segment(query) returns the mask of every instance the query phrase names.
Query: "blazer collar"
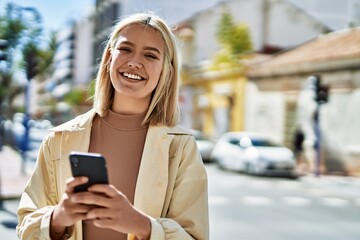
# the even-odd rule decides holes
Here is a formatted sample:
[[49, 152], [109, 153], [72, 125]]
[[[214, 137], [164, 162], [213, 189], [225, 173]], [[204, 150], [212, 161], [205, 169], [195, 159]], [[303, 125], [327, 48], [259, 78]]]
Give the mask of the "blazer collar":
[[55, 132], [71, 131], [70, 132], [76, 131], [80, 131], [86, 129], [92, 125], [92, 121], [96, 113], [94, 109], [92, 109], [87, 112], [81, 115], [80, 115], [73, 119], [60, 125], [50, 129], [48, 130]]

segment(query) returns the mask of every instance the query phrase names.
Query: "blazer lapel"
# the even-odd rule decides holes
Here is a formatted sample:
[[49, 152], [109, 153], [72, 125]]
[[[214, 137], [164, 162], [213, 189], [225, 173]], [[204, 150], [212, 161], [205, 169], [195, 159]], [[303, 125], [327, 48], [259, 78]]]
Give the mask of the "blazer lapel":
[[74, 131], [72, 132], [66, 131], [62, 132], [62, 138], [61, 151], [59, 171], [60, 173], [60, 178], [64, 181], [61, 181], [60, 192], [60, 193], [64, 192], [66, 188], [66, 184], [65, 180], [71, 176], [71, 172], [69, 160], [69, 155], [71, 151], [89, 152], [88, 151], [90, 140], [90, 130], [89, 128], [85, 130]]
[[66, 187], [65, 180], [71, 176], [71, 173], [69, 161], [69, 153], [72, 151], [78, 151], [87, 152], [89, 147], [92, 121], [96, 113], [93, 108], [91, 110], [84, 114], [70, 121], [49, 130], [57, 134], [61, 134], [61, 143], [54, 144], [56, 149], [52, 151], [59, 151], [60, 155], [55, 157], [56, 159], [60, 158], [59, 161], [59, 173], [58, 178], [59, 186], [58, 193], [60, 198]]
[[143, 153], [136, 185], [135, 193], [134, 206], [144, 212], [155, 218], [160, 217], [165, 200], [168, 181], [169, 151], [171, 142], [174, 136], [167, 133], [167, 128], [163, 127], [149, 127], [146, 139]]

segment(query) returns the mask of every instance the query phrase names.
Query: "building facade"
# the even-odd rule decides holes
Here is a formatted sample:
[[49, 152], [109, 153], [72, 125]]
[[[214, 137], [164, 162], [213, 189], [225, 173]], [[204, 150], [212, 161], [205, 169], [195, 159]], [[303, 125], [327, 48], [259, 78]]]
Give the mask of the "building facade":
[[[248, 128], [264, 130], [269, 129], [275, 120], [284, 123], [283, 138], [287, 145], [291, 146], [294, 133], [297, 126], [301, 127], [305, 134], [306, 139], [304, 145], [309, 166], [312, 171], [315, 167], [315, 158], [314, 145], [321, 139], [321, 151], [322, 171], [337, 172], [343, 174], [360, 175], [360, 125], [358, 119], [360, 112], [358, 107], [360, 99], [360, 50], [359, 46], [360, 38], [360, 28], [356, 27], [323, 35], [313, 40], [272, 58], [260, 64], [254, 65], [247, 74], [249, 81], [256, 85], [257, 95], [253, 98], [261, 99], [269, 95], [277, 96], [282, 100], [268, 99], [267, 108], [269, 112], [276, 108], [282, 108], [281, 114], [277, 115], [277, 119], [272, 119], [270, 115], [262, 114], [260, 101], [251, 101], [251, 111], [246, 113], [252, 123]], [[330, 86], [328, 102], [319, 106], [320, 139], [315, 133], [314, 116], [317, 106], [315, 99], [315, 86], [311, 75], [319, 76], [321, 83]]]
[[[192, 96], [192, 104], [187, 103], [183, 118], [188, 126], [202, 130], [210, 137], [217, 138], [226, 131], [240, 131], [254, 129], [251, 125], [254, 121], [244, 113], [251, 111], [249, 102], [255, 100], [256, 86], [250, 86], [246, 79], [245, 72], [240, 68], [250, 60], [242, 61], [237, 70], [227, 69], [216, 72], [210, 72], [206, 66], [221, 48], [216, 38], [217, 27], [223, 13], [228, 13], [232, 15], [235, 22], [245, 24], [249, 27], [255, 53], [261, 53], [270, 54], [285, 49], [291, 48], [310, 40], [321, 34], [331, 31], [329, 27], [310, 16], [290, 2], [283, 0], [233, 0], [220, 2], [215, 6], [199, 12], [179, 24], [178, 34], [183, 40], [182, 50], [183, 72], [182, 96]], [[265, 98], [262, 94], [263, 114], [271, 114], [273, 118], [279, 120], [283, 111], [283, 107], [278, 107], [275, 111], [267, 112], [268, 99], [276, 99], [277, 102], [282, 103], [282, 95], [269, 94]], [[283, 121], [273, 121], [271, 132], [280, 142], [284, 141], [283, 137], [285, 129]], [[260, 59], [258, 54], [252, 54]], [[209, 106], [203, 106], [206, 101]], [[238, 72], [235, 77], [233, 72]]]

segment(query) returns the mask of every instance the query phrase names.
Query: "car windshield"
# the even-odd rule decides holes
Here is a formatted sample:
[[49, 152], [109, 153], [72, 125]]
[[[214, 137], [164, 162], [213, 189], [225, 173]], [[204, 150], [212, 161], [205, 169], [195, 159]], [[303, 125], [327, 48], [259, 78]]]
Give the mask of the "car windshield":
[[252, 140], [252, 145], [256, 147], [274, 147], [278, 146], [278, 145], [266, 139], [252, 139], [251, 142]]
[[194, 135], [195, 139], [198, 140], [206, 140], [203, 136], [199, 134], [200, 135]]

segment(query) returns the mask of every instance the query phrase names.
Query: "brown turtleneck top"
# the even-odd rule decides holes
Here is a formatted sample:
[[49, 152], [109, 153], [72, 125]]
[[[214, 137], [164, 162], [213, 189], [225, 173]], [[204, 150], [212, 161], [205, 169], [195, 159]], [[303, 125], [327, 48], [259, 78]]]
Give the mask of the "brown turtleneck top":
[[[105, 157], [107, 165], [107, 169], [110, 183], [127, 196], [130, 202], [134, 203], [135, 188], [139, 169], [148, 126], [141, 126], [143, 120], [147, 112], [139, 114], [129, 115], [119, 114], [109, 110], [108, 114], [102, 118], [97, 115], [94, 117], [91, 132], [89, 152], [101, 153]], [[96, 240], [103, 239], [110, 240], [114, 239], [118, 240], [127, 239], [127, 234], [120, 233], [112, 230], [99, 228], [94, 226], [91, 221], [83, 221], [83, 240]]]

